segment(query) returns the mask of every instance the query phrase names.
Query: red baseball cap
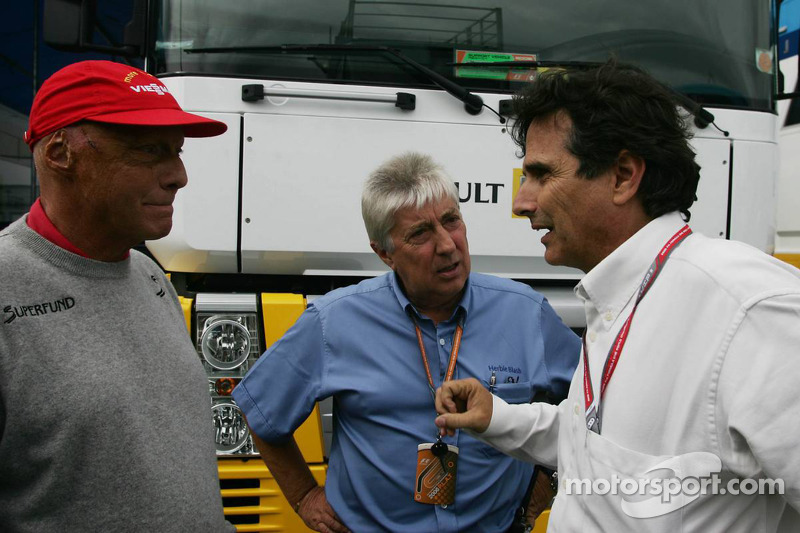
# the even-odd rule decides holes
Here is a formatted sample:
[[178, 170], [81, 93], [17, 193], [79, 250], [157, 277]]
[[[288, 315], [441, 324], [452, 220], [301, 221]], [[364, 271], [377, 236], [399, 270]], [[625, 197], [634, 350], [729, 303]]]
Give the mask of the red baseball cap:
[[91, 60], [71, 64], [59, 70], [46, 80], [35, 96], [29, 119], [29, 127], [23, 138], [32, 150], [36, 142], [45, 136], [63, 127], [85, 120], [114, 124], [150, 126], [183, 126], [185, 137], [212, 137], [223, 133], [228, 129], [225, 123], [185, 112], [180, 107], [165, 85], [157, 78], [135, 67], [104, 60]]

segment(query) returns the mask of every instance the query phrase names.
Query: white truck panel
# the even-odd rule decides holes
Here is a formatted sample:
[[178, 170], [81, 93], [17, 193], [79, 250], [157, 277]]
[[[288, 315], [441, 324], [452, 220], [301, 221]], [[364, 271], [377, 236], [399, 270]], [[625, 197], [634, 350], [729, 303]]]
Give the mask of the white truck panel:
[[690, 221], [693, 230], [711, 237], [724, 237], [726, 233], [728, 194], [730, 147], [730, 141], [724, 140], [700, 138], [694, 138], [691, 145], [697, 154], [696, 160], [701, 167], [701, 176], [696, 194], [697, 200], [690, 210], [692, 215]]
[[778, 185], [777, 212], [777, 231], [775, 244], [776, 252], [791, 254], [800, 254], [800, 149], [800, 124], [785, 127], [781, 133], [780, 144], [780, 167], [779, 174], [781, 178]]
[[734, 141], [733, 184], [731, 207], [732, 217], [729, 238], [747, 243], [771, 254], [774, 250], [776, 198], [775, 185], [777, 181], [778, 155], [777, 143]]
[[514, 169], [519, 167], [513, 144], [502, 126], [468, 126], [460, 124], [296, 116], [249, 115], [245, 115], [245, 138], [242, 247], [244, 272], [268, 272], [274, 267], [263, 261], [294, 257], [300, 252], [311, 263], [303, 269], [353, 270], [356, 264], [372, 269], [385, 270], [371, 251], [361, 217], [360, 200], [362, 184], [372, 170], [386, 159], [403, 151], [414, 150], [434, 154], [459, 184], [461, 198], [470, 200], [461, 204], [467, 227], [473, 261], [494, 272], [510, 275], [559, 275], [577, 279], [579, 272], [547, 266], [543, 261], [530, 261], [531, 257], [543, 257], [544, 249], [531, 229], [527, 218], [512, 218], [511, 210]]
[[237, 240], [239, 175], [240, 116], [236, 114], [197, 113], [227, 123], [228, 129], [224, 135], [211, 138], [187, 138], [184, 145], [183, 159], [189, 180], [186, 187], [179, 191], [174, 203], [173, 228], [168, 236], [156, 241], [148, 241], [147, 246], [165, 270], [179, 272], [208, 272], [237, 273]]
[[[265, 86], [320, 91], [320, 85], [262, 80], [173, 77], [163, 79], [184, 108], [227, 122], [230, 131], [213, 139], [187, 139], [185, 147], [189, 184], [177, 197], [174, 230], [167, 238], [147, 244], [167, 271], [224, 273], [237, 272], [237, 236], [241, 226], [241, 272], [269, 274], [374, 275], [387, 269], [370, 250], [360, 213], [361, 187], [368, 174], [389, 157], [411, 149], [432, 154], [459, 184], [474, 270], [517, 278], [578, 280], [582, 274], [578, 270], [551, 266], [543, 260], [544, 247], [526, 219], [511, 216], [512, 195], [519, 182], [521, 163], [505, 126], [486, 110], [476, 118], [464, 112], [462, 103], [440, 91], [408, 90], [417, 96], [417, 109], [408, 112], [385, 103], [274, 97], [253, 103], [241, 101], [241, 87], [259, 80]], [[703, 170], [696, 203], [691, 210], [694, 230], [716, 237], [725, 236], [728, 222], [730, 147], [734, 146], [734, 183], [731, 237], [769, 250], [772, 237], [754, 228], [773, 226], [774, 193], [764, 169], [775, 168], [776, 115], [712, 109], [717, 123], [729, 136], [712, 126], [696, 132], [692, 142]], [[400, 88], [323, 85], [323, 91], [395, 94]], [[239, 147], [243, 149], [241, 216], [239, 220]], [[484, 95], [488, 104], [494, 106], [509, 95]]]

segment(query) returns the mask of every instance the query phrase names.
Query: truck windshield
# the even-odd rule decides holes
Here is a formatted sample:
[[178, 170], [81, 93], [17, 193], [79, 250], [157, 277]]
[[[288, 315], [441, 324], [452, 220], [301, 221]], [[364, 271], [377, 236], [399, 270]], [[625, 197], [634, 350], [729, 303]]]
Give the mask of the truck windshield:
[[[758, 0], [655, 0], [588, 2], [581, 0], [458, 0], [442, 2], [339, 0], [238, 0], [224, 3], [217, 0], [161, 0], [160, 5], [154, 69], [157, 74], [189, 74], [384, 86], [433, 87], [431, 80], [390, 53], [381, 52], [379, 47], [389, 47], [445, 76], [471, 91], [504, 93], [518, 90], [533, 73], [531, 66], [507, 67], [507, 62], [538, 60], [550, 62], [603, 62], [611, 56], [641, 66], [668, 85], [706, 106], [747, 108], [772, 112], [775, 86], [774, 33], [770, 23], [771, 3]], [[470, 62], [505, 62], [503, 67], [455, 65]]]

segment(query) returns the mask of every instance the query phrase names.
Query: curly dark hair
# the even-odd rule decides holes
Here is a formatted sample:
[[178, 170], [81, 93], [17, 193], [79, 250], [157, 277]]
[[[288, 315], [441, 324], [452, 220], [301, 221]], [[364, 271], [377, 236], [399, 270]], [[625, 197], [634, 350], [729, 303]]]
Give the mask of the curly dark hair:
[[563, 112], [572, 120], [572, 130], [566, 147], [580, 162], [578, 174], [587, 179], [600, 175], [612, 166], [623, 149], [645, 159], [646, 169], [637, 193], [648, 216], [654, 218], [676, 210], [680, 211], [687, 222], [690, 217], [689, 209], [695, 200], [700, 168], [695, 159], [695, 154], [688, 142], [691, 136], [672, 94], [657, 81], [640, 69], [618, 63], [613, 59], [598, 67], [589, 69], [553, 69], [543, 72], [513, 98], [513, 108], [516, 118], [511, 131], [512, 138], [525, 155], [527, 130], [531, 124]]

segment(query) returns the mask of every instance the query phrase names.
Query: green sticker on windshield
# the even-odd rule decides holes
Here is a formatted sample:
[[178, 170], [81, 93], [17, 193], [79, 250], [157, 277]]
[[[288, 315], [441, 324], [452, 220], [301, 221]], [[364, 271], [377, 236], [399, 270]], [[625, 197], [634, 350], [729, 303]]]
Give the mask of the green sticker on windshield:
[[[476, 66], [472, 67], [460, 66], [455, 68], [455, 76], [461, 78], [474, 78], [524, 82], [532, 80], [538, 70], [534, 67], [526, 66], [516, 67], [506, 65], [499, 67]], [[476, 51], [456, 50], [456, 63], [460, 64], [473, 63], [487, 63], [536, 61], [536, 54], [522, 54]]]

